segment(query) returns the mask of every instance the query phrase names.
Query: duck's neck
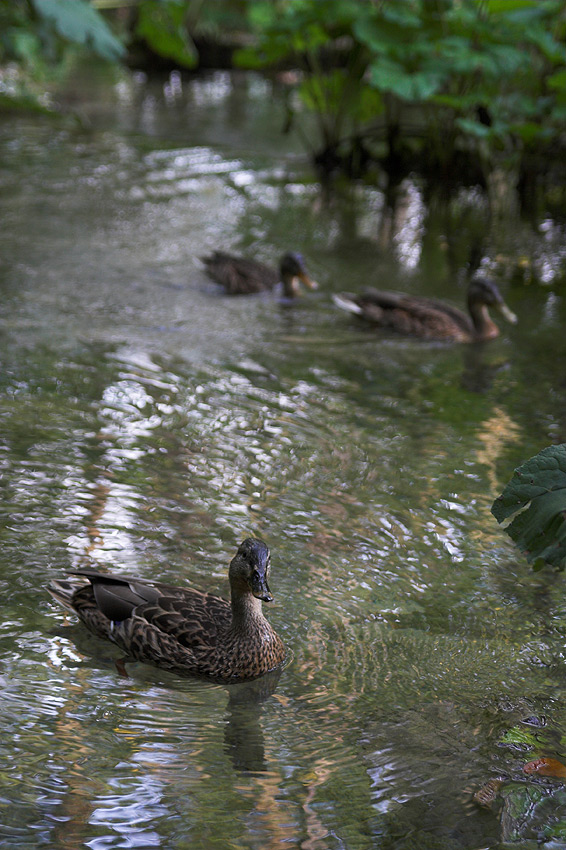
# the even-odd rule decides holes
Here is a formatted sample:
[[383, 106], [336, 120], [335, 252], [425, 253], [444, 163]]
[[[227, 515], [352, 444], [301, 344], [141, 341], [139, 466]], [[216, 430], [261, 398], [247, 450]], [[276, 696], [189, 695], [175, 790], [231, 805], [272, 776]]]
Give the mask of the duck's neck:
[[282, 276], [283, 290], [285, 297], [289, 298], [293, 298], [297, 297], [300, 293], [299, 286], [297, 280], [294, 276], [290, 277], [286, 275]]
[[253, 596], [252, 592], [239, 592], [232, 589], [231, 599], [232, 621], [231, 627], [234, 632], [243, 633], [257, 630], [257, 624], [266, 622], [262, 612], [262, 604], [260, 600]]
[[474, 334], [477, 339], [489, 339], [499, 335], [499, 330], [497, 326], [490, 317], [487, 306], [484, 304], [470, 299], [468, 306], [474, 329]]

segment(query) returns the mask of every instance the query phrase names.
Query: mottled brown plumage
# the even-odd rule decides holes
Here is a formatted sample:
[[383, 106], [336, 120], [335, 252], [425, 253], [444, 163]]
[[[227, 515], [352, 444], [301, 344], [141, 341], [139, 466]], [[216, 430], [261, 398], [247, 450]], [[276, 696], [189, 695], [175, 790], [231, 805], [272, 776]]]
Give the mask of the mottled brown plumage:
[[499, 335], [499, 329], [489, 316], [488, 307], [494, 307], [512, 324], [518, 320], [507, 306], [494, 282], [481, 276], [474, 276], [469, 285], [467, 300], [469, 316], [457, 308], [440, 300], [396, 292], [391, 292], [369, 289], [359, 295], [344, 293], [334, 296], [335, 303], [340, 307], [376, 325], [392, 329], [400, 333], [431, 340], [448, 340], [456, 342], [470, 342], [490, 339]]
[[136, 578], [104, 574], [87, 570], [74, 571], [73, 575], [80, 577], [54, 581], [47, 587], [55, 599], [76, 614], [92, 633], [115, 643], [132, 659], [151, 663], [179, 674], [201, 676], [220, 681], [237, 681], [256, 678], [281, 665], [286, 655], [284, 645], [263, 614], [261, 602], [272, 600], [267, 581], [270, 558], [269, 549], [260, 539], [248, 538], [240, 546], [230, 565], [231, 603], [211, 594]]
[[251, 294], [274, 289], [281, 280], [284, 295], [289, 298], [295, 297], [300, 293], [299, 280], [311, 290], [318, 286], [307, 274], [302, 256], [296, 253], [286, 253], [281, 259], [278, 271], [258, 261], [234, 255], [221, 251], [215, 251], [211, 255], [201, 258], [210, 277], [223, 286], [228, 294], [233, 295]]

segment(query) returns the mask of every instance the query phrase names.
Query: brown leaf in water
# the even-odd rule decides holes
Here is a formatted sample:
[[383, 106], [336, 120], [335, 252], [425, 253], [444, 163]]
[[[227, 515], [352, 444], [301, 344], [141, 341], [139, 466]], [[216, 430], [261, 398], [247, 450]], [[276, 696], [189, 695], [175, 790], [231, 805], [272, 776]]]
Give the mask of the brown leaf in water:
[[535, 774], [545, 776], [550, 776], [560, 778], [566, 778], [566, 766], [554, 758], [540, 758], [523, 765], [523, 771], [528, 774]]

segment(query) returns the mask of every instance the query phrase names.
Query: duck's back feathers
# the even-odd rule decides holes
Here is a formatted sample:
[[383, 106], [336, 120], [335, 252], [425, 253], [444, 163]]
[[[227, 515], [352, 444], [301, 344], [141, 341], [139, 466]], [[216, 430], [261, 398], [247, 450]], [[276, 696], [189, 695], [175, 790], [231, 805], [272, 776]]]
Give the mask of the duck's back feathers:
[[469, 342], [475, 340], [488, 339], [498, 335], [499, 331], [487, 312], [488, 307], [493, 307], [503, 314], [508, 321], [515, 322], [516, 318], [506, 306], [495, 284], [491, 281], [475, 277], [470, 283], [468, 294], [469, 316], [449, 303], [436, 299], [402, 293], [368, 289], [358, 295], [343, 293], [333, 296], [335, 303], [340, 307], [374, 324], [392, 329], [403, 334], [416, 336], [430, 340], [448, 340], [456, 342]]
[[244, 294], [251, 294], [272, 289], [276, 286], [279, 280], [279, 275], [276, 270], [263, 263], [221, 251], [216, 251], [209, 255], [201, 258], [210, 277], [225, 288], [226, 292], [231, 295]]
[[437, 300], [408, 295], [404, 293], [368, 289], [358, 295], [343, 293], [334, 297], [335, 304], [340, 307], [382, 327], [389, 328], [403, 334], [419, 336], [424, 339], [447, 339], [463, 341], [469, 338], [473, 331], [471, 320], [461, 311], [456, 308]]
[[301, 253], [287, 252], [281, 257], [278, 271], [258, 261], [220, 251], [216, 251], [209, 255], [201, 258], [210, 277], [223, 286], [228, 295], [245, 295], [272, 290], [281, 282], [284, 296], [288, 298], [295, 298], [300, 292], [300, 283], [311, 289], [317, 289], [317, 283], [309, 277]]

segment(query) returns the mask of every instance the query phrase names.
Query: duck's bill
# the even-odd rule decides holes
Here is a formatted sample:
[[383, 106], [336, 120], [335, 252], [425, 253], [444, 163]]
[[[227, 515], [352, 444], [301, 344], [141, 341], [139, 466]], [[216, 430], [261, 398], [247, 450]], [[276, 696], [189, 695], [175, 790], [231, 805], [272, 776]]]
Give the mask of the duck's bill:
[[513, 324], [517, 323], [518, 319], [517, 317], [503, 301], [497, 307], [502, 316], [509, 322]]
[[306, 273], [301, 273], [297, 276], [305, 286], [310, 289], [314, 290], [318, 288], [318, 283], [314, 280], [309, 277]]
[[252, 593], [257, 598], [265, 602], [271, 602], [273, 598], [266, 580], [256, 573], [252, 576], [251, 585]]

